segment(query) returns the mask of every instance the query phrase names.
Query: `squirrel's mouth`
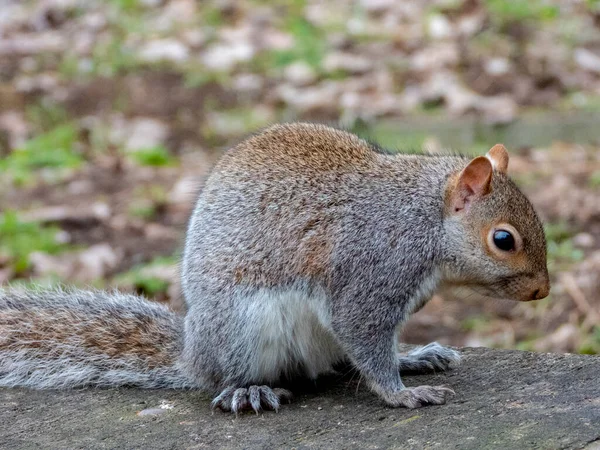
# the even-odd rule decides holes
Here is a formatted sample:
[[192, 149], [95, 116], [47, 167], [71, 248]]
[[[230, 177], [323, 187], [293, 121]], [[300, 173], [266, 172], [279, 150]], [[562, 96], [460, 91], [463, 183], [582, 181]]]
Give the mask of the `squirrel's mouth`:
[[502, 279], [495, 283], [485, 284], [480, 284], [474, 283], [465, 285], [478, 294], [485, 298], [524, 302], [539, 300], [548, 297], [550, 290], [550, 283], [547, 274], [543, 274], [537, 277], [509, 277]]
[[440, 292], [448, 291], [458, 298], [462, 297], [467, 298], [479, 297], [483, 300], [505, 300], [513, 302], [526, 302], [543, 299], [549, 295], [550, 287], [550, 283], [547, 273], [543, 273], [538, 276], [507, 276], [490, 283], [475, 279], [462, 278], [458, 279], [449, 277], [443, 280], [439, 289]]
[[466, 284], [459, 286], [449, 286], [449, 290], [458, 297], [466, 299], [479, 298], [486, 301], [507, 301], [514, 302], [516, 301], [521, 302], [532, 300], [519, 297], [521, 296], [508, 294], [490, 286], [474, 284]]
[[528, 302], [538, 300], [545, 298], [548, 294], [540, 294], [540, 290], [533, 291], [533, 293], [510, 294], [502, 293], [498, 291], [489, 290], [485, 289], [481, 290], [482, 289], [473, 288], [477, 293], [483, 297], [494, 300], [505, 300], [515, 302]]

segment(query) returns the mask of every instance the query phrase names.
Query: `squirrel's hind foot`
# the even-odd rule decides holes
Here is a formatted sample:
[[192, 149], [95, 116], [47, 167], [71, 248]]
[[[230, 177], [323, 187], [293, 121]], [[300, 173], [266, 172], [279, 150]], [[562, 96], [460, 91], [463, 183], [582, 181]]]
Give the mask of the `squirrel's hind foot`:
[[387, 404], [393, 407], [405, 407], [411, 409], [417, 408], [428, 405], [438, 405], [445, 404], [448, 398], [455, 394], [453, 390], [449, 388], [441, 386], [425, 386], [427, 385], [410, 388], [405, 388], [400, 391], [383, 395], [382, 397]]
[[252, 409], [257, 415], [260, 410], [273, 410], [277, 412], [283, 400], [290, 403], [293, 396], [291, 392], [285, 389], [277, 388], [271, 388], [265, 385], [259, 386], [253, 385], [246, 388], [239, 388], [232, 386], [226, 388], [212, 401], [211, 406], [213, 410], [218, 408], [226, 412], [232, 412], [237, 415], [239, 412]]
[[398, 364], [400, 372], [424, 373], [438, 371], [444, 371], [455, 367], [459, 365], [461, 359], [460, 354], [456, 351], [438, 344], [436, 341], [427, 345], [418, 348], [408, 353], [408, 355], [398, 357]]

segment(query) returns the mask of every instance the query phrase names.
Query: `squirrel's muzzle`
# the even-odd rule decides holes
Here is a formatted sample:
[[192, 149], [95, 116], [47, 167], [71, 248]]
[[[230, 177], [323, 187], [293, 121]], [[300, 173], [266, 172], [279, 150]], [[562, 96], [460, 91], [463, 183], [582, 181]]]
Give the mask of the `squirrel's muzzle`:
[[547, 272], [540, 277], [528, 299], [526, 301], [540, 300], [548, 296], [550, 291], [550, 281]]

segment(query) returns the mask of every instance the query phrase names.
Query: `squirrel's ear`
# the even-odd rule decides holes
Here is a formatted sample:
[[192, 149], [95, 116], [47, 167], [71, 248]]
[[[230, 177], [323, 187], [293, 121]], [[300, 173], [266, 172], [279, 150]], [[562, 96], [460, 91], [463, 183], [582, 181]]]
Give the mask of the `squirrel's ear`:
[[461, 172], [458, 177], [451, 195], [451, 206], [453, 211], [456, 212], [463, 210], [469, 206], [472, 201], [489, 193], [493, 170], [491, 161], [486, 157], [480, 156], [473, 159]]
[[509, 160], [509, 156], [507, 151], [505, 147], [501, 144], [496, 144], [489, 150], [486, 156], [492, 164], [493, 168], [505, 174], [507, 171]]

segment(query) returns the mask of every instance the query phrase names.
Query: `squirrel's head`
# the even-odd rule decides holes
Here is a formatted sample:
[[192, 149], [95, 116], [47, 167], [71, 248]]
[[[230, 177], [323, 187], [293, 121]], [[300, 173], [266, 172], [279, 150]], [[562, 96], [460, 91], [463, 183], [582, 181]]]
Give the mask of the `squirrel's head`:
[[542, 225], [531, 203], [507, 176], [508, 154], [504, 146], [497, 144], [484, 156], [476, 157], [450, 177], [446, 189], [444, 223], [446, 236], [444, 244], [446, 256], [445, 277], [447, 282], [472, 286], [477, 292], [489, 296], [525, 301], [541, 299], [547, 296], [550, 288], [546, 257], [546, 241]]

